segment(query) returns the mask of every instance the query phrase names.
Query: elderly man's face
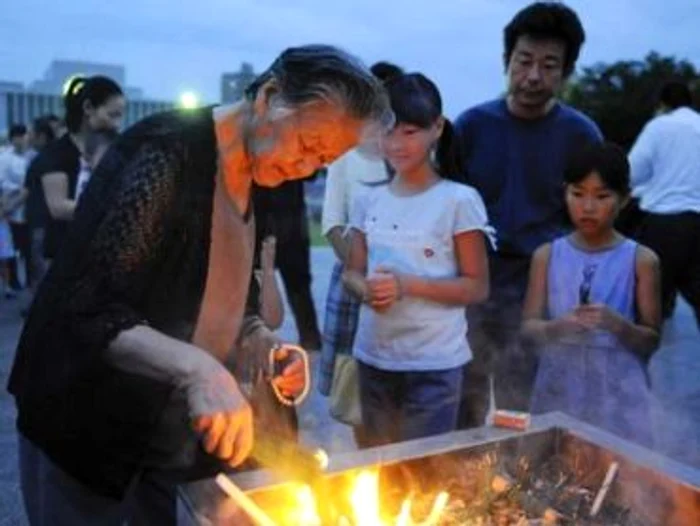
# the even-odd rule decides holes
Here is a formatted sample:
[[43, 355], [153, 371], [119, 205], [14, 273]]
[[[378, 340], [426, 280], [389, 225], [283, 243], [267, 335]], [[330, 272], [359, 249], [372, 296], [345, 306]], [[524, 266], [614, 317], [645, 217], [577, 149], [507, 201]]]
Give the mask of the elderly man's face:
[[364, 123], [348, 115], [344, 108], [337, 104], [326, 101], [317, 101], [288, 111], [281, 116], [274, 117], [257, 131], [253, 146], [259, 146], [254, 154], [253, 167], [254, 180], [259, 186], [274, 187], [286, 181], [308, 177], [321, 168], [329, 164], [359, 142]]

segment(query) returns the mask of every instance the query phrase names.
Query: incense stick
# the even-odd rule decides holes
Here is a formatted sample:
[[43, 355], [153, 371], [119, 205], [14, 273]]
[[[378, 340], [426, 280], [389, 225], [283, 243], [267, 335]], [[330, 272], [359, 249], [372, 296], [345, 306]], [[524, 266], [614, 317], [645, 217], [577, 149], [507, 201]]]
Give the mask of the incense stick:
[[601, 509], [603, 501], [604, 500], [617, 473], [619, 466], [618, 462], [613, 462], [609, 467], [602, 485], [595, 499], [590, 513], [590, 517], [595, 517]]
[[224, 492], [259, 526], [277, 526], [275, 522], [270, 519], [259, 506], [235, 485], [229, 477], [220, 472], [216, 477], [215, 481]]

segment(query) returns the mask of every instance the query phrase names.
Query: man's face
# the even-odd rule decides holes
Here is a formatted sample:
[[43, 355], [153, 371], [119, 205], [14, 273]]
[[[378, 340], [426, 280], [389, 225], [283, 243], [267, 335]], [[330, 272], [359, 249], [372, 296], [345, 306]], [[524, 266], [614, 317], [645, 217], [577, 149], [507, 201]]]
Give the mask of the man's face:
[[29, 139], [27, 133], [20, 135], [16, 135], [11, 138], [11, 143], [14, 150], [18, 153], [24, 153], [27, 149], [29, 145]]
[[519, 38], [514, 48], [507, 65], [508, 92], [515, 104], [524, 108], [533, 110], [544, 106], [552, 99], [563, 84], [566, 47], [564, 41], [553, 39], [534, 39], [525, 35]]
[[308, 177], [322, 167], [330, 163], [359, 142], [361, 132], [365, 123], [349, 116], [339, 105], [328, 102], [317, 102], [304, 105], [292, 111], [286, 116], [278, 119], [263, 128], [262, 135], [270, 144], [255, 155], [254, 181], [262, 187], [274, 187], [286, 181]]

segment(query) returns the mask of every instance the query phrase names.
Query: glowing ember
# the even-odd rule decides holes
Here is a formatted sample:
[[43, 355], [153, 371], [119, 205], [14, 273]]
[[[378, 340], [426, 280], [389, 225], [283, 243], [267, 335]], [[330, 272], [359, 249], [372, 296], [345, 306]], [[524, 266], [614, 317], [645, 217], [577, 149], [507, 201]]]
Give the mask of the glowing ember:
[[326, 470], [329, 465], [329, 459], [328, 455], [325, 450], [319, 449], [314, 452], [314, 456], [320, 466], [321, 470]]
[[[402, 503], [399, 515], [394, 518], [384, 519], [381, 515], [379, 492], [379, 474], [377, 470], [359, 472], [353, 480], [350, 488], [349, 497], [352, 517], [339, 517], [335, 526], [437, 526], [450, 498], [446, 492], [440, 493], [436, 498], [429, 514], [423, 521], [414, 521], [412, 514], [412, 501], [408, 498]], [[322, 520], [318, 517], [315, 497], [311, 488], [305, 485], [295, 487], [294, 506], [285, 515], [285, 524], [297, 526], [322, 526]]]

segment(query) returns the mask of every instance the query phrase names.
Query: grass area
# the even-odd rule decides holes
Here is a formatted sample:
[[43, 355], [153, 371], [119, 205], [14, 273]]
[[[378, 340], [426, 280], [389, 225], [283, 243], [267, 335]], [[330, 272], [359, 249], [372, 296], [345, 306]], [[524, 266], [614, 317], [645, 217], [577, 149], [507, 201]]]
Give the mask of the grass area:
[[324, 236], [322, 235], [320, 222], [309, 220], [309, 229], [311, 242], [311, 246], [328, 246], [328, 242]]

